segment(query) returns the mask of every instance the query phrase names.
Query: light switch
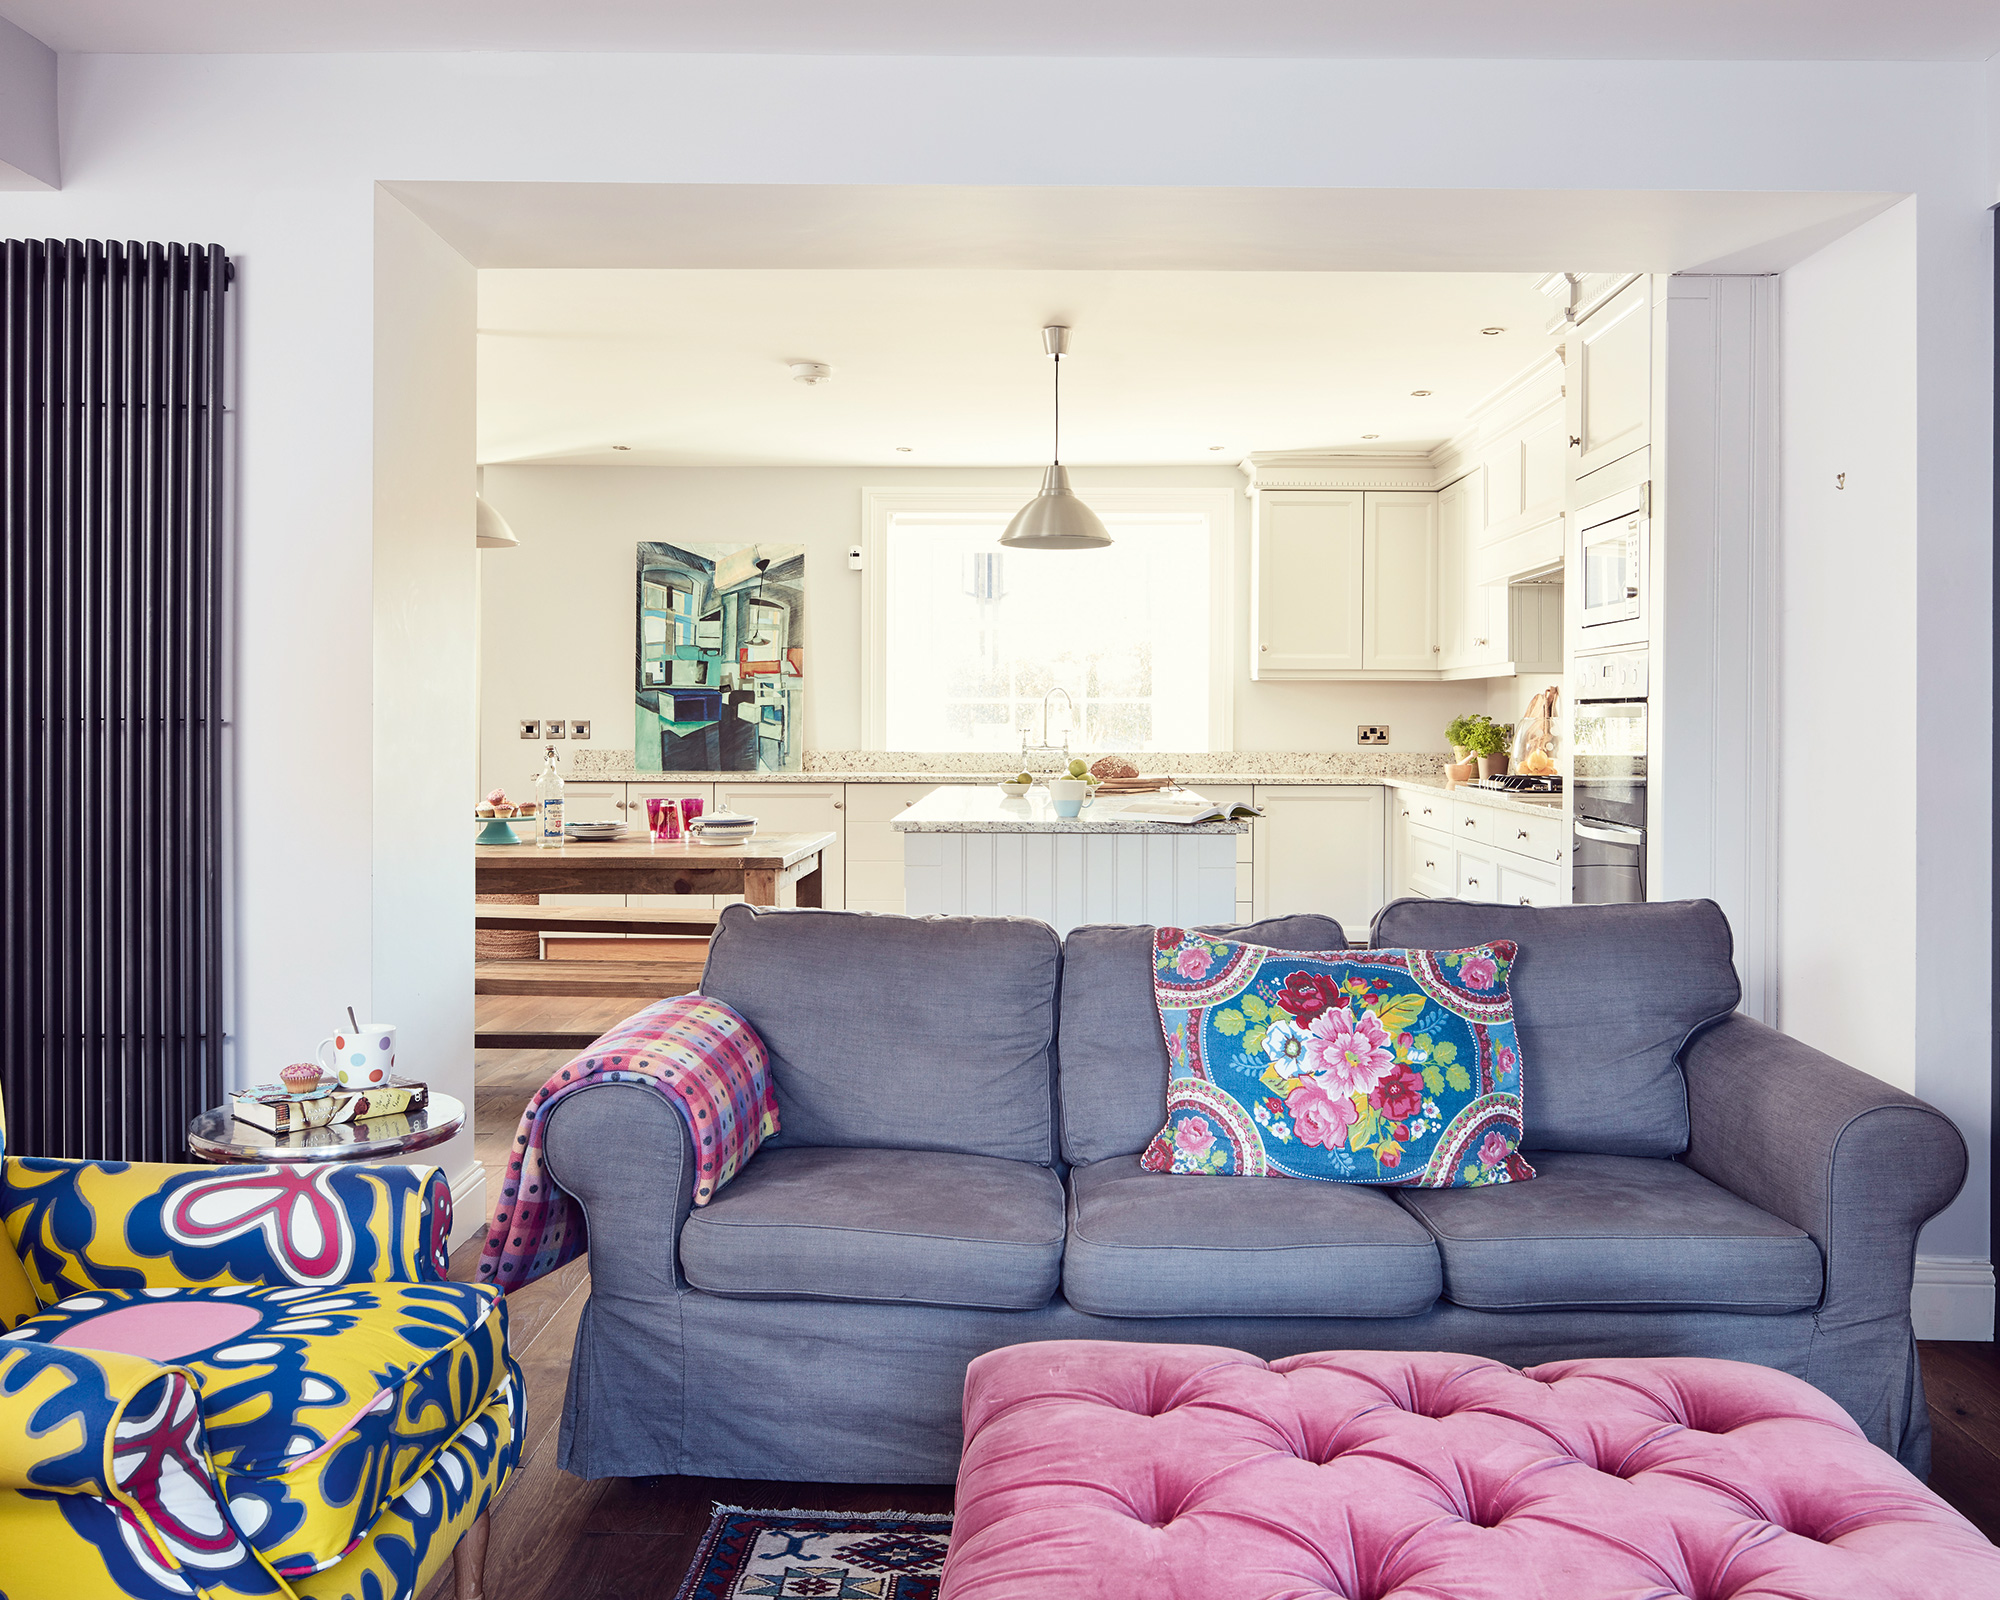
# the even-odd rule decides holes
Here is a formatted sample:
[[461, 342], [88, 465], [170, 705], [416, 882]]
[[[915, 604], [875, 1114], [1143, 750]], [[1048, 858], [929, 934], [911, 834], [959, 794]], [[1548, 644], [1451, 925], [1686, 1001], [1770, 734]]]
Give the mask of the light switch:
[[560, 740], [566, 737], [566, 725], [564, 719], [546, 719], [546, 740]]
[[533, 741], [540, 738], [541, 723], [534, 719], [522, 719], [519, 724], [520, 731], [518, 736], [523, 740]]

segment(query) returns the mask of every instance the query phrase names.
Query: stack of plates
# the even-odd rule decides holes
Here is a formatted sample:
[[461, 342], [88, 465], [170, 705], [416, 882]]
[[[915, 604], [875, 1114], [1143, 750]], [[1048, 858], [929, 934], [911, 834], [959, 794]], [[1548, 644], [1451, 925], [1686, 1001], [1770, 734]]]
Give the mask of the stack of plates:
[[693, 842], [704, 845], [723, 846], [742, 844], [753, 836], [757, 826], [757, 818], [733, 813], [710, 813], [697, 819], [693, 832]]
[[614, 822], [578, 822], [565, 824], [566, 836], [581, 842], [609, 842], [622, 836], [626, 832], [624, 823]]

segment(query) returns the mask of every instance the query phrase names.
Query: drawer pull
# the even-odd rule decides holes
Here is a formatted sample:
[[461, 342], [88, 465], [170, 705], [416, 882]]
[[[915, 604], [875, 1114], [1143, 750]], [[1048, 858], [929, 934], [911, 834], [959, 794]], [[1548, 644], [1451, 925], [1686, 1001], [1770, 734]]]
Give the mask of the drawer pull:
[[1519, 904], [1525, 906], [1532, 904], [1527, 896], [1523, 896], [1519, 898]]
[[1477, 819], [1472, 817], [1468, 817], [1464, 819], [1463, 826], [1472, 828], [1477, 826]]
[[1479, 883], [1478, 878], [1467, 878], [1467, 887], [1477, 887]]
[[1517, 829], [1517, 839], [1527, 840], [1530, 836], [1529, 831], [1524, 829]]

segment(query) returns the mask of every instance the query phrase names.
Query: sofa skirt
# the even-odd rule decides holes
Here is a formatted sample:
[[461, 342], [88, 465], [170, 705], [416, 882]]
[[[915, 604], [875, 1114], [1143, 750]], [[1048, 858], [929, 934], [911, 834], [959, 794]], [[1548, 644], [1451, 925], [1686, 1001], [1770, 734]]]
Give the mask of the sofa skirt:
[[[1016, 1312], [822, 1301], [733, 1299], [684, 1290], [636, 1303], [593, 1293], [579, 1328], [562, 1423], [560, 1465], [583, 1478], [669, 1474], [804, 1481], [938, 1483], [955, 1480], [962, 1441], [961, 1404], [966, 1368], [981, 1353], [1021, 1342], [1077, 1338], [1218, 1345], [1267, 1358], [1336, 1349], [1462, 1352], [1522, 1366], [1575, 1357], [1710, 1356], [1759, 1363], [1811, 1380], [1815, 1314], [1749, 1315], [1707, 1311], [1477, 1311], [1441, 1302], [1419, 1316], [1386, 1319], [1246, 1318], [1150, 1319], [1096, 1317], [1057, 1298], [1037, 1310]], [[1928, 1434], [1911, 1346], [1878, 1353], [1891, 1363], [1892, 1412], [1858, 1418], [1868, 1435], [1921, 1473], [1928, 1467]]]

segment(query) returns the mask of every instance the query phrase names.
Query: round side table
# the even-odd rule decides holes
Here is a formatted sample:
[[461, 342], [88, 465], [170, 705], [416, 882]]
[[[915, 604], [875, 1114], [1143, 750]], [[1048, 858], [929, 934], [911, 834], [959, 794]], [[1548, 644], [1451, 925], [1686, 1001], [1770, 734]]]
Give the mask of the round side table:
[[218, 1163], [317, 1162], [390, 1158], [440, 1145], [462, 1130], [467, 1109], [455, 1097], [432, 1090], [426, 1105], [418, 1111], [381, 1116], [354, 1123], [308, 1128], [285, 1134], [272, 1133], [234, 1119], [226, 1105], [204, 1111], [189, 1124], [187, 1146], [197, 1159]]

